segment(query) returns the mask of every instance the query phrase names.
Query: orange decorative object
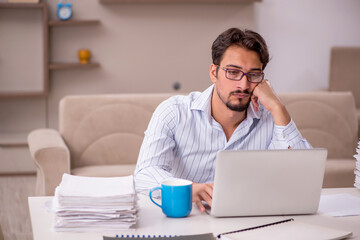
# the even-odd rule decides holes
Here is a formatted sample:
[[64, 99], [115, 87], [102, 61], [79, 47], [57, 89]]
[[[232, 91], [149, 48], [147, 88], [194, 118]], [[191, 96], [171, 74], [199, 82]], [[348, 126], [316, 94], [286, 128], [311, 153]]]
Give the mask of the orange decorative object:
[[81, 64], [88, 64], [89, 62], [90, 56], [91, 58], [91, 54], [90, 50], [86, 49], [79, 49], [78, 52], [78, 56]]

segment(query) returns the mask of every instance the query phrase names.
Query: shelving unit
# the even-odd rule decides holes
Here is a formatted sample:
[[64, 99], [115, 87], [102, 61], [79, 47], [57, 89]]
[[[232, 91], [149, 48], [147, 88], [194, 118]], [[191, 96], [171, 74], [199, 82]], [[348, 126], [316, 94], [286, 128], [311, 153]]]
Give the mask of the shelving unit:
[[48, 93], [48, 82], [49, 78], [48, 63], [48, 48], [49, 43], [48, 38], [48, 23], [47, 25], [48, 17], [48, 11], [46, 3], [0, 3], [0, 9], [40, 9], [42, 12], [42, 20], [43, 42], [43, 50], [44, 48], [43, 57], [43, 84], [42, 82], [43, 87], [42, 91], [32, 92], [25, 91], [11, 92], [0, 92], [0, 98], [11, 98], [34, 97], [46, 97]]
[[[42, 79], [42, 91], [28, 91], [24, 90], [18, 91], [0, 91], [0, 101], [4, 99], [10, 99], [29, 98], [38, 97], [45, 98], [48, 94], [48, 82], [49, 78], [48, 63], [48, 48], [49, 44], [48, 37], [48, 11], [46, 3], [0, 3], [0, 9], [19, 9], [40, 10], [42, 15], [41, 19], [42, 37], [42, 44], [43, 48], [42, 63], [43, 70]], [[6, 133], [0, 132], [0, 148], [22, 148], [27, 147], [27, 133]], [[19, 65], [19, 70], [23, 67]]]
[[[67, 20], [69, 21], [51, 20], [48, 19], [48, 9], [46, 3], [0, 3], [0, 9], [40, 9], [42, 12], [42, 21], [38, 24], [42, 24], [43, 40], [43, 64], [43, 91], [40, 92], [22, 91], [5, 92], [7, 91], [0, 92], [0, 100], [5, 99], [27, 98], [32, 97], [40, 97], [44, 98], [48, 96], [49, 92], [49, 87], [50, 71], [55, 70], [78, 69], [87, 69], [99, 67], [99, 63], [80, 64], [80, 63], [49, 63], [50, 53], [49, 49], [50, 43], [49, 31], [54, 27], [72, 27], [98, 25], [101, 21], [92, 19], [84, 20]], [[0, 133], [0, 147], [12, 148], [21, 147], [27, 147], [27, 133]]]

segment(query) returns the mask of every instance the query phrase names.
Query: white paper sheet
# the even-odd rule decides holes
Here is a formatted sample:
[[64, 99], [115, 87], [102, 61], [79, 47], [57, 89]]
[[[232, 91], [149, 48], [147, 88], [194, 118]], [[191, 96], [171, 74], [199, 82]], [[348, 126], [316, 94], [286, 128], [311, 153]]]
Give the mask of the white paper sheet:
[[59, 196], [80, 197], [106, 197], [123, 196], [134, 195], [135, 193], [133, 180], [133, 176], [121, 177], [103, 177], [105, 178], [97, 177], [83, 177], [64, 174], [61, 181], [59, 188]]
[[332, 195], [325, 195], [321, 196], [319, 207], [319, 212], [320, 212], [324, 214], [336, 217], [349, 216], [355, 216], [360, 215], [360, 198], [352, 195], [350, 194], [336, 194]]

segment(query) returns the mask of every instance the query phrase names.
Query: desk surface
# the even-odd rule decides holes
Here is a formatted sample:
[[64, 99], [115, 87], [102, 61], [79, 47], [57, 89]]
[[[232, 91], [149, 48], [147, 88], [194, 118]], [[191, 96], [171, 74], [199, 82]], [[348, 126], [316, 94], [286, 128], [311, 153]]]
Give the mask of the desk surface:
[[[44, 207], [45, 202], [49, 201], [53, 197], [28, 197], [34, 240], [56, 239], [63, 240], [69, 239], [86, 240], [101, 240], [103, 235], [110, 236], [115, 236], [115, 234], [158, 235], [185, 235], [206, 233], [211, 232], [215, 235], [220, 233], [254, 226], [282, 220], [289, 218], [293, 218], [297, 221], [305, 222], [344, 230], [353, 232], [352, 239], [360, 239], [360, 216], [341, 217], [337, 218], [324, 215], [320, 213], [313, 215], [281, 216], [261, 217], [213, 218], [205, 213], [200, 213], [194, 205], [190, 215], [186, 218], [175, 219], [165, 217], [160, 208], [156, 206], [149, 200], [147, 196], [140, 195], [139, 208], [139, 218], [136, 230], [120, 230], [116, 233], [101, 233], [97, 232], [89, 233], [77, 233], [55, 232], [52, 229], [54, 218], [54, 214], [46, 211]], [[322, 195], [345, 193], [349, 193], [360, 197], [360, 190], [353, 188], [340, 188], [336, 189], [323, 189]]]

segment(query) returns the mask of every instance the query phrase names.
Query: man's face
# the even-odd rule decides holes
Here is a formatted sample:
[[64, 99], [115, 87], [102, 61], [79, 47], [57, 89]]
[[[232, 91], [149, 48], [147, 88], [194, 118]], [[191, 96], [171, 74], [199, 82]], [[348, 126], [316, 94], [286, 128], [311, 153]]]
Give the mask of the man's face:
[[245, 73], [254, 72], [261, 72], [262, 68], [262, 64], [258, 55], [255, 51], [248, 50], [244, 48], [235, 45], [229, 47], [225, 52], [219, 68], [217, 73], [217, 65], [211, 65], [210, 75], [213, 83], [215, 84], [215, 91], [219, 98], [230, 110], [239, 112], [246, 111], [250, 103], [252, 93], [257, 85], [257, 83], [251, 83], [247, 80], [247, 76], [243, 76], [240, 81], [236, 81], [226, 78], [226, 72], [221, 68], [225, 68], [229, 70], [240, 70]]

